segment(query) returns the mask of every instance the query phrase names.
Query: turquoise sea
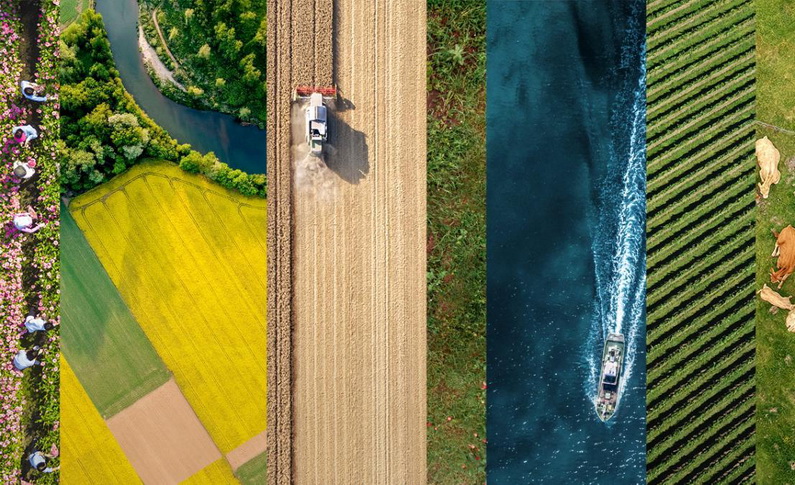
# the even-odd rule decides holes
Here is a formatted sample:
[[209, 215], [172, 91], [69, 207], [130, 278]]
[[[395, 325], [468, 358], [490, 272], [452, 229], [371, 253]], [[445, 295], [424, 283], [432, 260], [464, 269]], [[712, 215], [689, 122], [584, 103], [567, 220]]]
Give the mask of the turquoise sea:
[[[562, 484], [645, 484], [645, 51], [645, 2], [637, 0], [489, 0], [487, 61], [488, 239], [488, 481], [490, 485], [537, 483]], [[606, 424], [597, 419], [594, 406], [603, 341], [609, 332], [623, 333], [628, 341], [625, 374], [617, 412]]]

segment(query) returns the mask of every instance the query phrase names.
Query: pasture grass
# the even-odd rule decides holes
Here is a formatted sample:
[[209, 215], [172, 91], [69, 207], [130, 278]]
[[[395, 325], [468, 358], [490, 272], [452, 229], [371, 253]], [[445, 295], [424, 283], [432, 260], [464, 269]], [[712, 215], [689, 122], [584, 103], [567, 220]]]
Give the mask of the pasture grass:
[[267, 451], [255, 457], [244, 464], [237, 470], [236, 474], [242, 484], [247, 485], [257, 485], [262, 483], [267, 472]]
[[486, 325], [485, 296], [485, 201], [486, 169], [485, 144], [485, 0], [428, 0], [428, 148], [427, 213], [428, 221], [427, 262], [428, 305], [427, 410], [428, 484], [476, 484], [485, 482], [486, 451], [485, 436]]
[[235, 477], [229, 464], [223, 457], [192, 476], [188, 480], [183, 481], [181, 485], [231, 485], [240, 483]]
[[266, 200], [250, 198], [222, 188], [201, 176], [188, 174], [169, 162], [149, 161], [134, 167], [110, 181], [76, 198], [70, 206], [72, 215], [143, 330], [173, 375], [188, 401], [221, 451], [227, 453], [266, 429]]
[[795, 3], [790, 0], [756, 0], [757, 50], [757, 112], [759, 120], [790, 130], [795, 130], [795, 36], [793, 36], [793, 20], [795, 16]]
[[[63, 325], [62, 338], [62, 351], [69, 360], [99, 412], [106, 419], [118, 413], [167, 381], [170, 374], [123, 300], [67, 209], [61, 206], [61, 289], [62, 295], [61, 316]], [[66, 389], [70, 393], [76, 389]]]
[[[757, 472], [760, 483], [793, 484], [793, 468], [795, 464], [795, 436], [792, 432], [795, 421], [795, 387], [792, 376], [795, 371], [795, 334], [788, 332], [785, 325], [786, 312], [769, 313], [770, 305], [757, 299], [756, 323], [757, 327]], [[788, 130], [795, 130], [795, 39], [792, 35], [792, 19], [795, 15], [795, 3], [787, 0], [756, 0], [757, 46], [757, 120]], [[757, 290], [766, 282], [770, 286], [769, 270], [775, 265], [771, 254], [775, 243], [771, 230], [779, 230], [789, 224], [795, 224], [795, 135], [760, 126], [758, 130], [758, 137], [768, 136], [781, 153], [780, 169], [782, 176], [779, 184], [772, 186], [769, 198], [759, 202], [757, 218]], [[795, 295], [795, 280], [789, 278], [779, 292], [786, 296]]]
[[[770, 313], [771, 305], [757, 298], [756, 330], [757, 342], [757, 471], [759, 483], [794, 484], [792, 467], [795, 462], [795, 435], [792, 430], [795, 419], [795, 382], [792, 377], [795, 373], [795, 334], [787, 331], [785, 323], [786, 311]], [[756, 232], [757, 244], [757, 290], [765, 283], [785, 296], [795, 296], [795, 277], [788, 278], [780, 291], [770, 281], [769, 272], [775, 265], [775, 260], [771, 256], [775, 242], [771, 229], [778, 231], [789, 224], [795, 225], [795, 135], [783, 134], [770, 129], [761, 128], [758, 136], [768, 136], [782, 154], [780, 166], [782, 176], [779, 184], [772, 186], [769, 199], [759, 201]]]
[[60, 454], [61, 476], [63, 483], [82, 484], [109, 484], [113, 483], [134, 485], [142, 483], [106, 424], [97, 411], [66, 359], [61, 358], [61, 443]]

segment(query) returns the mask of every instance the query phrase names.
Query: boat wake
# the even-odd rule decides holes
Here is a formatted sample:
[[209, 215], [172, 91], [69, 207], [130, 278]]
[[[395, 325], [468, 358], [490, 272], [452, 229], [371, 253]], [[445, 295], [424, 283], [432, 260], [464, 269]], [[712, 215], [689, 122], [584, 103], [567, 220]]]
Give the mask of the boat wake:
[[[584, 357], [588, 374], [584, 387], [589, 402], [596, 403], [605, 341], [609, 333], [624, 334], [626, 343], [625, 357], [616, 407], [620, 407], [621, 398], [632, 375], [638, 350], [645, 356], [645, 294], [646, 266], [645, 243], [646, 183], [645, 130], [646, 103], [645, 94], [646, 74], [644, 61], [645, 47], [638, 57], [636, 43], [633, 49], [627, 49], [640, 64], [640, 79], [632, 80], [619, 98], [610, 124], [614, 139], [611, 145], [611, 159], [606, 171], [606, 179], [600, 186], [597, 207], [597, 215], [592, 246], [596, 279], [596, 297], [592, 314], [591, 331], [584, 350]], [[616, 190], [616, 184], [620, 184], [620, 190]]]

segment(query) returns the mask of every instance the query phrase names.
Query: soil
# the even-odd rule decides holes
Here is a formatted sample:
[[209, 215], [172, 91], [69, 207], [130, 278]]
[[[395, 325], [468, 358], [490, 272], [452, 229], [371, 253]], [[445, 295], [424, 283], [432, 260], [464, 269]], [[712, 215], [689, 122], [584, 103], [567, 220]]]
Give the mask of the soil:
[[236, 471], [240, 467], [252, 459], [266, 451], [267, 435], [265, 430], [263, 432], [247, 441], [247, 442], [228, 453], [227, 452], [226, 458], [232, 469]]
[[188, 403], [176, 383], [171, 379], [164, 385], [153, 391], [107, 421], [109, 428], [142, 481], [148, 484], [180, 483], [222, 457], [220, 452]]

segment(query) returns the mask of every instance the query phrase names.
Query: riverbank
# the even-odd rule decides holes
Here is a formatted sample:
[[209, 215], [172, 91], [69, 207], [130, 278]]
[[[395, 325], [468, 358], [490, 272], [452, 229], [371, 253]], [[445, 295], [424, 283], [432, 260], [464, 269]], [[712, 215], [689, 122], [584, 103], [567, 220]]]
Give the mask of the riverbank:
[[144, 63], [154, 82], [162, 89], [161, 84], [168, 83], [181, 91], [186, 91], [185, 86], [175, 79], [174, 74], [163, 62], [153, 47], [147, 42], [143, 29], [139, 28], [139, 48], [142, 54]]
[[178, 82], [187, 87], [183, 90], [177, 89], [170, 83], [159, 82], [158, 75], [152, 78], [164, 95], [176, 102], [194, 108], [211, 110], [234, 116], [237, 120], [264, 128], [266, 123], [265, 56], [265, 5], [256, 0], [235, 18], [225, 14], [222, 0], [210, 0], [204, 8], [198, 6], [188, 9], [175, 8], [169, 4], [150, 5], [146, 0], [140, 0], [138, 20], [148, 42], [160, 58], [160, 62], [170, 70]]

